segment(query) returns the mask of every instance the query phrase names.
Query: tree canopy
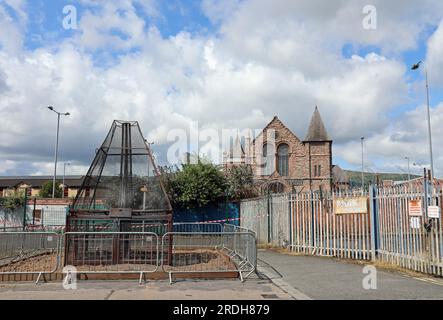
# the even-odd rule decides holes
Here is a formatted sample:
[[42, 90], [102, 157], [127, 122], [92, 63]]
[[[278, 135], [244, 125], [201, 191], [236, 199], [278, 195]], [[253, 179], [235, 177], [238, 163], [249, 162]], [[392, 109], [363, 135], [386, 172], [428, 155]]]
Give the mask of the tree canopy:
[[168, 171], [169, 176], [166, 179], [166, 186], [172, 202], [176, 205], [188, 208], [198, 208], [203, 207], [222, 198], [225, 193], [226, 187], [226, 181], [224, 175], [215, 165], [200, 162], [196, 164], [187, 164], [182, 166], [181, 170], [174, 172]]
[[20, 207], [24, 206], [25, 202], [24, 200], [24, 196], [23, 192], [17, 191], [6, 197], [0, 198], [0, 208], [2, 208], [13, 211], [14, 210]]
[[[52, 198], [53, 186], [53, 181], [48, 181], [44, 183], [43, 183], [42, 187], [39, 193], [39, 197], [44, 198]], [[62, 198], [62, 188], [60, 188], [61, 184], [59, 181], [56, 181], [55, 196], [55, 198]]]
[[177, 167], [161, 167], [162, 179], [172, 204], [176, 206], [187, 208], [200, 208], [212, 203], [219, 201], [234, 200], [234, 201], [253, 196], [254, 192], [252, 170], [247, 166], [240, 166], [231, 168], [228, 172], [223, 172], [220, 167], [211, 163], [199, 161], [197, 164], [184, 164], [181, 168]]

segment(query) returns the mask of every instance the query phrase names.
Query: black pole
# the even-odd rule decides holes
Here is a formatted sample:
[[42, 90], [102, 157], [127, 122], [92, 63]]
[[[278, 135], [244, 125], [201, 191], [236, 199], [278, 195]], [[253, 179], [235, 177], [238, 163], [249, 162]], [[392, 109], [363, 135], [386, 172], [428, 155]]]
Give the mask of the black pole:
[[25, 231], [26, 227], [26, 221], [27, 205], [27, 196], [28, 188], [25, 188], [24, 208], [23, 219], [23, 231]]

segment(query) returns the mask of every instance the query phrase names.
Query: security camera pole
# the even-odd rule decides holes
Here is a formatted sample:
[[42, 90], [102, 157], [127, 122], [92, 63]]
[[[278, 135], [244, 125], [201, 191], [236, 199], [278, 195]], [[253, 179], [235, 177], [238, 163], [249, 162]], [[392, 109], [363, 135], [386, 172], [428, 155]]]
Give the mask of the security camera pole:
[[57, 111], [51, 106], [47, 108], [57, 114], [57, 122], [56, 141], [55, 150], [54, 169], [53, 186], [52, 197], [54, 200], [55, 196], [56, 180], [57, 172], [58, 150], [59, 138], [60, 118], [62, 116], [68, 116], [71, 114], [69, 113], [61, 113]]

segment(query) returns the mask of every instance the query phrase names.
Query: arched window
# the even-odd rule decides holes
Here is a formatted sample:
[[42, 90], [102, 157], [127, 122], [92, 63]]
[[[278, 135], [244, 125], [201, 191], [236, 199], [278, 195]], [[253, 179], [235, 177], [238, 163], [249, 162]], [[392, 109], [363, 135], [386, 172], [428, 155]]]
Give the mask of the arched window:
[[271, 183], [268, 187], [268, 192], [272, 194], [272, 193], [276, 194], [283, 193], [285, 190], [285, 188], [283, 184], [278, 182], [274, 182], [276, 183]]
[[266, 175], [272, 175], [275, 170], [275, 156], [274, 145], [270, 144], [267, 143], [263, 145], [263, 150], [264, 166], [264, 170], [263, 174]]
[[278, 172], [280, 176], [288, 176], [289, 174], [289, 147], [287, 144], [283, 144], [278, 147], [277, 158], [278, 156], [277, 160]]

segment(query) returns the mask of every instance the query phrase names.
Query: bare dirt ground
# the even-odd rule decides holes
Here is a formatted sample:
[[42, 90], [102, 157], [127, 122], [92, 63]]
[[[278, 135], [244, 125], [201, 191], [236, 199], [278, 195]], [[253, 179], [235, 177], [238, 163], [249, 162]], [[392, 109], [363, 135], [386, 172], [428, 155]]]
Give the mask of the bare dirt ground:
[[22, 259], [18, 256], [15, 260], [19, 261], [13, 261], [0, 267], [0, 273], [15, 272], [51, 272], [55, 270], [57, 265], [57, 254], [53, 253], [46, 254], [40, 254], [26, 259]]
[[[198, 249], [194, 250], [174, 250], [173, 257], [173, 266], [164, 265], [164, 271], [232, 271], [236, 269], [235, 265], [229, 257], [223, 252], [217, 250], [203, 249]], [[55, 270], [57, 265], [57, 254], [41, 254], [27, 259], [16, 261], [0, 267], [0, 273], [13, 272], [51, 272]], [[78, 271], [100, 272], [101, 271], [105, 272], [142, 271], [156, 271], [155, 261], [148, 264], [138, 260], [138, 263], [126, 263], [113, 265], [109, 261], [96, 265], [90, 265], [86, 264], [76, 266]], [[57, 266], [57, 271], [62, 271], [61, 266]], [[64, 261], [62, 256], [61, 261]], [[162, 270], [160, 266], [158, 269]]]

